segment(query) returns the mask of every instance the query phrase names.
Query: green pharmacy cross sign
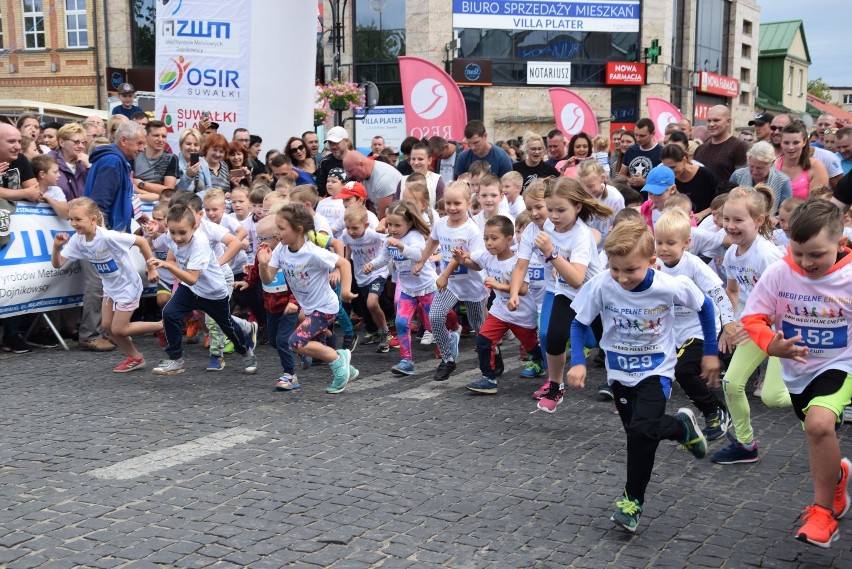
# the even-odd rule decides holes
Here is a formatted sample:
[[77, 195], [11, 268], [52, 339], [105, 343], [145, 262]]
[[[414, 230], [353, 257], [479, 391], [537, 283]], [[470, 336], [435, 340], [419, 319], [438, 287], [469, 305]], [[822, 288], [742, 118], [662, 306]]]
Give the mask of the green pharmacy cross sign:
[[651, 47], [647, 48], [644, 48], [644, 53], [646, 60], [650, 60], [650, 63], [654, 64], [658, 63], [658, 59], [661, 54], [661, 50], [659, 46], [659, 42], [656, 38], [651, 41]]

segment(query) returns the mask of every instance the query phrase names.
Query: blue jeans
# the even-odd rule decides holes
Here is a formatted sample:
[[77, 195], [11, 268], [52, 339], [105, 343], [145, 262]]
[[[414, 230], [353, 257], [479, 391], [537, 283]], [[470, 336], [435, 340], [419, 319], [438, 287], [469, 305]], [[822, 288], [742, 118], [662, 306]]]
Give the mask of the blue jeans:
[[163, 309], [163, 319], [167, 345], [165, 350], [171, 360], [182, 358], [182, 327], [184, 318], [194, 310], [202, 310], [208, 316], [213, 319], [227, 337], [234, 345], [237, 352], [244, 356], [247, 352], [245, 347], [246, 341], [244, 328], [231, 316], [228, 297], [217, 300], [205, 298], [197, 295], [185, 285], [181, 284]]
[[289, 343], [290, 335], [294, 332], [297, 322], [298, 313], [288, 314], [282, 313], [274, 314], [267, 311], [267, 327], [270, 345], [277, 351], [283, 371], [284, 373], [293, 374], [295, 371], [295, 364], [294, 355]]

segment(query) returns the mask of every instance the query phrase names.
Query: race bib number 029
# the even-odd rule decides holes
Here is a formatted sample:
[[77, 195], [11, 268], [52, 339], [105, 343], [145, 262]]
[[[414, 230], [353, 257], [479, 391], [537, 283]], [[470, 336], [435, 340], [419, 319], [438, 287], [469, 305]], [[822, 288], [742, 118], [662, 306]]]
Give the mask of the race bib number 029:
[[643, 373], [651, 371], [655, 369], [661, 365], [665, 359], [665, 353], [626, 354], [608, 350], [606, 353], [608, 362], [608, 368], [613, 371], [619, 371], [627, 373]]

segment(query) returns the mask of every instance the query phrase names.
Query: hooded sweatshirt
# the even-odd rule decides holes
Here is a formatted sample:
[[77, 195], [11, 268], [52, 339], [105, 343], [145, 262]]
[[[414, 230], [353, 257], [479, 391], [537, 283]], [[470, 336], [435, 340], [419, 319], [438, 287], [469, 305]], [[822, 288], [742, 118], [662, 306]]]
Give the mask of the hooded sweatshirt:
[[115, 144], [96, 147], [89, 156], [91, 165], [85, 187], [84, 196], [92, 198], [104, 214], [107, 228], [122, 232], [130, 230], [130, 224], [133, 217], [133, 209], [132, 198], [134, 192], [131, 165], [125, 156]]

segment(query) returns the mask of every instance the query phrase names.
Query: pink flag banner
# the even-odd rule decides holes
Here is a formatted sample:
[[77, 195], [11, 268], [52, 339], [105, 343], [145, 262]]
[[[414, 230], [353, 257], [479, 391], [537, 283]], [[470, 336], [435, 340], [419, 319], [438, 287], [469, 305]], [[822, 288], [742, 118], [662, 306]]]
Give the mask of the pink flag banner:
[[464, 128], [467, 122], [467, 113], [464, 99], [456, 83], [444, 70], [429, 61], [417, 57], [403, 56], [398, 58], [400, 71], [406, 126], [409, 135], [419, 138], [439, 136], [449, 140], [462, 140], [464, 136]]
[[596, 136], [599, 132], [597, 120], [594, 112], [587, 102], [577, 94], [569, 89], [556, 87], [549, 90], [557, 128], [568, 137], [583, 131], [591, 137]]
[[668, 124], [674, 123], [683, 118], [679, 110], [671, 103], [663, 99], [658, 98], [648, 97], [647, 104], [651, 119], [655, 126], [655, 140], [660, 141], [664, 139], [664, 130]]

